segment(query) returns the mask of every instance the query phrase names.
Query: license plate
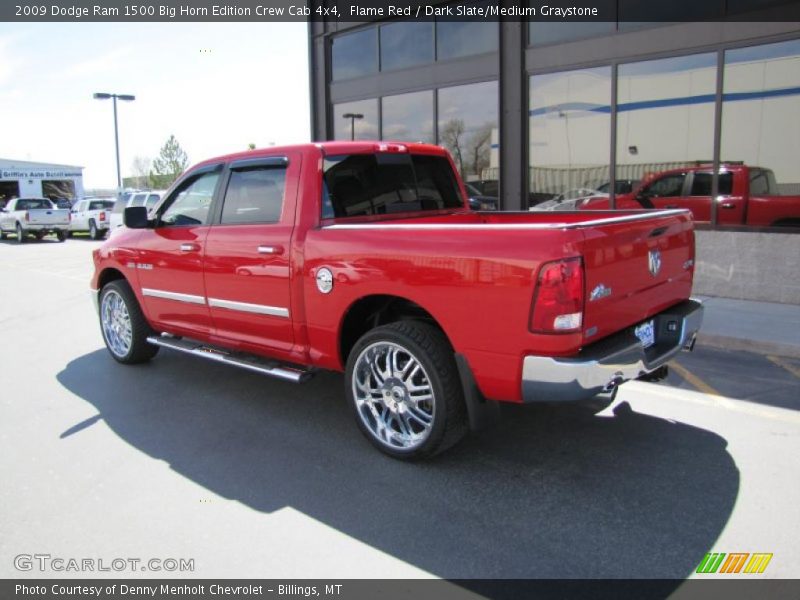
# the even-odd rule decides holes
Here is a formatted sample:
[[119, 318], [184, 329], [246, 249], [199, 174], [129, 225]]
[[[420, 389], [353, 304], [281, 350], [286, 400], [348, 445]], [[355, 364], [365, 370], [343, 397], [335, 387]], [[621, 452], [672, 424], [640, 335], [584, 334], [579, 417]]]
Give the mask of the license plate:
[[647, 348], [651, 346], [655, 343], [655, 333], [654, 320], [650, 320], [637, 326], [634, 331], [635, 335], [640, 341], [643, 348]]

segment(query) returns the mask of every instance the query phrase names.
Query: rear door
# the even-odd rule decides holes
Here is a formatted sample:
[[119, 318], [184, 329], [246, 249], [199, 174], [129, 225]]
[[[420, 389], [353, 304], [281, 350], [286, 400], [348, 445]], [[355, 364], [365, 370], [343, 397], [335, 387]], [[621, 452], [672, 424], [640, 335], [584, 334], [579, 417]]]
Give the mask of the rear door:
[[138, 243], [138, 258], [135, 265], [148, 314], [151, 320], [169, 328], [179, 329], [186, 335], [199, 334], [206, 337], [212, 332], [203, 277], [203, 254], [211, 216], [211, 206], [221, 181], [222, 169], [219, 165], [196, 170], [186, 176], [173, 190], [155, 216], [156, 228], [143, 230]]
[[301, 162], [301, 154], [242, 160], [231, 163], [223, 198], [207, 237], [205, 255], [205, 281], [210, 312], [217, 336], [253, 345], [266, 349], [291, 350], [293, 336], [290, 305], [290, 251]]

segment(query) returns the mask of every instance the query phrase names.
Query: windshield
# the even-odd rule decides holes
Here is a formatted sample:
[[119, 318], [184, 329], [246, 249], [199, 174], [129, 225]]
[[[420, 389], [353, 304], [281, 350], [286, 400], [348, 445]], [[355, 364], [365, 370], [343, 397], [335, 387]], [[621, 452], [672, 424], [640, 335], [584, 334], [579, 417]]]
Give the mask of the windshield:
[[397, 154], [358, 154], [326, 157], [324, 163], [324, 179], [322, 205], [322, 218], [344, 217], [459, 208], [464, 206], [450, 163], [446, 158], [440, 156]]

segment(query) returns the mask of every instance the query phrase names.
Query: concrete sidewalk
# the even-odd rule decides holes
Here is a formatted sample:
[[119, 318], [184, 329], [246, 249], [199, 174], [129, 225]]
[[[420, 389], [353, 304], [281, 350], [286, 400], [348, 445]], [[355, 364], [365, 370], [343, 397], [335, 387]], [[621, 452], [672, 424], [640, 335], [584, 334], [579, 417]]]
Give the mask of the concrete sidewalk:
[[697, 342], [701, 345], [736, 350], [741, 350], [765, 354], [772, 354], [800, 358], [800, 306], [794, 305], [703, 296], [698, 296], [704, 303], [705, 309], [703, 325]]

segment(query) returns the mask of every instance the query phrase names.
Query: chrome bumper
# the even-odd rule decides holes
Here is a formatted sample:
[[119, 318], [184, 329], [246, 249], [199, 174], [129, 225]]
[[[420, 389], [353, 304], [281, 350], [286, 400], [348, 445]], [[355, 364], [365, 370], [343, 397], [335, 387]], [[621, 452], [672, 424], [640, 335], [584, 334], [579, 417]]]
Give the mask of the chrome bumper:
[[562, 358], [535, 356], [526, 356], [523, 361], [522, 384], [522, 397], [524, 402], [569, 401], [584, 400], [604, 391], [609, 391], [625, 381], [637, 378], [653, 371], [664, 365], [683, 349], [692, 350], [702, 322], [704, 308], [698, 300], [688, 300], [652, 317], [655, 321], [656, 343], [647, 349], [643, 347], [631, 328], [584, 348], [576, 357]]

